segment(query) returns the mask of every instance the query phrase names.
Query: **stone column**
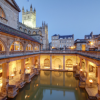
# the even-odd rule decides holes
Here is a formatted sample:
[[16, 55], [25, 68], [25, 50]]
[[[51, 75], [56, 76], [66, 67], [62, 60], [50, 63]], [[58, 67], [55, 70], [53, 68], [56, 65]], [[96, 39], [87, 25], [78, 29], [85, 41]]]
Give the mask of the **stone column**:
[[40, 70], [40, 54], [38, 57], [38, 67]]
[[52, 70], [52, 55], [50, 55], [50, 70]]
[[98, 93], [100, 96], [100, 66], [98, 66]]
[[7, 95], [7, 91], [9, 83], [9, 62], [5, 62], [7, 63], [3, 63], [2, 66], [2, 72], [3, 70], [2, 77], [2, 89], [1, 90], [4, 95]]
[[82, 58], [80, 58], [80, 70], [82, 67]]
[[63, 70], [65, 70], [65, 55], [63, 55]]
[[21, 73], [22, 79], [24, 82], [25, 78], [25, 59], [21, 59]]
[[30, 60], [31, 64], [31, 66], [32, 68], [34, 64], [33, 60], [33, 57], [30, 58], [31, 62]]
[[30, 60], [31, 66], [31, 71], [33, 74], [33, 65], [34, 67], [33, 57], [30, 58], [31, 62]]
[[86, 75], [87, 79], [86, 82], [88, 85], [89, 81], [88, 78], [89, 80], [89, 71], [88, 60], [84, 60], [86, 61], [86, 71], [87, 77]]
[[35, 68], [35, 56], [33, 56], [33, 65]]

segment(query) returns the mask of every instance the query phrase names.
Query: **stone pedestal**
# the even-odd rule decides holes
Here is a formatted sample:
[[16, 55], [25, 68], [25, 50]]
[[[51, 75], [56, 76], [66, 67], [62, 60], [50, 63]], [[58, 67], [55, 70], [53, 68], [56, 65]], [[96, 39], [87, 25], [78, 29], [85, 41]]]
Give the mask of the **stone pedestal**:
[[38, 75], [39, 75], [39, 69], [35, 68], [35, 74]]
[[17, 89], [15, 85], [9, 85], [8, 88], [8, 97], [10, 98], [14, 98], [17, 94], [18, 87]]
[[31, 82], [31, 79], [30, 74], [25, 74], [25, 80], [27, 83]]
[[81, 88], [85, 88], [86, 84], [85, 81], [80, 80], [79, 83], [79, 87]]

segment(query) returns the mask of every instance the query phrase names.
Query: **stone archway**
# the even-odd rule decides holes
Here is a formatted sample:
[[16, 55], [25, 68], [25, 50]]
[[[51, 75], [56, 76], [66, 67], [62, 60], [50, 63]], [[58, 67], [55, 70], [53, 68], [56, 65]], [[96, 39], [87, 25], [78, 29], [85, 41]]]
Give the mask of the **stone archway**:
[[14, 41], [10, 46], [10, 49], [8, 50], [13, 51], [23, 51], [24, 50], [23, 47], [22, 43], [18, 41]]
[[50, 67], [50, 61], [47, 57], [44, 61], [44, 67]]
[[60, 69], [61, 67], [61, 63], [62, 65], [61, 59], [57, 58], [54, 60], [55, 69]]
[[0, 51], [5, 51], [5, 46], [3, 42], [1, 40], [0, 42]]
[[66, 66], [64, 67], [69, 68], [73, 68], [73, 61], [71, 59], [67, 59], [66, 62]]
[[26, 49], [26, 51], [33, 51], [33, 47], [32, 44], [28, 43], [30, 44], [27, 44]]

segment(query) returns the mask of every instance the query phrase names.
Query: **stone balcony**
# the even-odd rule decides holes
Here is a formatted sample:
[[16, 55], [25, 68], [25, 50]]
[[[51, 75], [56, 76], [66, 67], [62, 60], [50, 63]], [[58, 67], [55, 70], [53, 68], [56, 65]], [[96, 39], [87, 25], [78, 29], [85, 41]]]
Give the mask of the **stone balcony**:
[[20, 56], [30, 55], [35, 54], [39, 54], [41, 52], [39, 51], [9, 51], [8, 53], [5, 51], [0, 51], [0, 58], [15, 57]]
[[41, 53], [45, 54], [49, 53], [47, 54], [77, 54], [90, 57], [98, 59], [100, 58], [100, 51], [85, 51], [71, 50], [66, 50], [68, 51], [60, 50], [55, 50], [51, 51], [41, 51]]
[[8, 54], [4, 51], [0, 51], [0, 58], [9, 57], [16, 56], [14, 57], [18, 56], [22, 56], [25, 55], [23, 56], [27, 55], [40, 54], [77, 54], [89, 57], [97, 59], [100, 59], [100, 51], [84, 51], [70, 50], [66, 50], [68, 51], [62, 50], [54, 50], [48, 51], [44, 50], [46, 51], [42, 50], [44, 51], [10, 51]]

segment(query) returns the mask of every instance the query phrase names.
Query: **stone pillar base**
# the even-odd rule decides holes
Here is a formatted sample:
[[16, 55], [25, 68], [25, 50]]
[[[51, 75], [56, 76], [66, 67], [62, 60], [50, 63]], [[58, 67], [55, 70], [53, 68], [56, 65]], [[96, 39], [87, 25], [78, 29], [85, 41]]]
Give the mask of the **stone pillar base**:
[[30, 74], [25, 74], [25, 80], [27, 83], [31, 82], [31, 79]]
[[9, 85], [8, 90], [8, 97], [10, 98], [14, 98], [17, 94], [18, 87], [17, 89], [15, 85]]
[[2, 86], [1, 91], [3, 95], [7, 96], [7, 90], [8, 86]]

